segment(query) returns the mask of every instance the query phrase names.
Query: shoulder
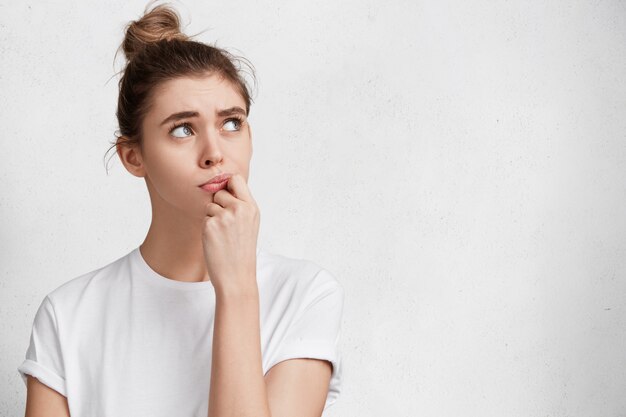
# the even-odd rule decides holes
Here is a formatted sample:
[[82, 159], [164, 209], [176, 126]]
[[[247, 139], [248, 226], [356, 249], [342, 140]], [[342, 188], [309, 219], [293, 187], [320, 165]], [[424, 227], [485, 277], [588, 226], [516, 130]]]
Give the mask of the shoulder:
[[308, 299], [330, 293], [338, 293], [343, 298], [344, 288], [333, 272], [310, 259], [290, 257], [261, 249], [258, 259], [258, 275], [260, 287], [276, 292], [287, 293], [291, 296], [302, 300], [304, 298]]
[[107, 293], [114, 283], [125, 277], [124, 271], [128, 271], [128, 259], [130, 252], [120, 257], [105, 265], [73, 277], [50, 292], [46, 296], [53, 305], [57, 305], [70, 306], [87, 298], [96, 296], [101, 296]]

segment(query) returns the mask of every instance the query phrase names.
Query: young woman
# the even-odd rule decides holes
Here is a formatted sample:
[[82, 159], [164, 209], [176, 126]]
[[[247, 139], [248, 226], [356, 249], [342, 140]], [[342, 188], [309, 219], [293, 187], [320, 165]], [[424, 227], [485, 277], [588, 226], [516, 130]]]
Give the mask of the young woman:
[[145, 179], [152, 206], [152, 220], [144, 243], [108, 265], [69, 280], [46, 296], [35, 315], [27, 356], [18, 369], [27, 386], [26, 416], [193, 416], [318, 417], [338, 398], [341, 383], [340, 328], [344, 297], [343, 287], [329, 271], [308, 260], [295, 259], [268, 252], [257, 246], [260, 212], [247, 184], [252, 148], [251, 128], [247, 120], [251, 99], [246, 82], [238, 71], [235, 58], [224, 50], [194, 41], [180, 32], [178, 13], [165, 5], [158, 5], [127, 26], [123, 49], [128, 61], [119, 85], [118, 118], [121, 135], [115, 144], [118, 156], [129, 173]]

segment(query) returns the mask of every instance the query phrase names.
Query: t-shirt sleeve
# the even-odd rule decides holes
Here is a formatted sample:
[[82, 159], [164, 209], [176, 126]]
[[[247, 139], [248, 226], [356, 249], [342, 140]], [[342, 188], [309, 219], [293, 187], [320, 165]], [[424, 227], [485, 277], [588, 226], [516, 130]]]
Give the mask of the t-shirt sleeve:
[[35, 316], [30, 337], [30, 343], [27, 350], [25, 360], [18, 368], [18, 370], [26, 386], [27, 380], [26, 374], [30, 375], [36, 378], [41, 382], [65, 396], [67, 396], [64, 370], [64, 365], [58, 333], [58, 325], [53, 305], [49, 297], [47, 295], [42, 302]]
[[312, 358], [330, 361], [332, 365], [332, 373], [324, 409], [325, 410], [336, 401], [340, 394], [342, 381], [342, 358], [339, 345], [344, 301], [344, 290], [340, 283], [326, 270], [322, 269], [316, 276], [313, 285], [305, 297], [303, 309], [294, 319], [281, 346], [270, 367], [284, 360], [295, 358]]

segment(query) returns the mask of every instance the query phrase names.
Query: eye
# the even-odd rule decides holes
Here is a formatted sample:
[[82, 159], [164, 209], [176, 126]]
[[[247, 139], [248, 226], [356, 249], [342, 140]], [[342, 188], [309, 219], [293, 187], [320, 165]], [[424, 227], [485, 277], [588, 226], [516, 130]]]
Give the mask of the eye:
[[229, 124], [235, 128], [226, 128], [227, 131], [236, 131], [240, 130], [243, 123], [243, 119], [236, 117], [234, 118], [230, 118], [225, 121], [224, 126], [229, 126]]
[[[177, 137], [182, 138], [192, 135], [193, 133], [189, 124], [185, 122], [174, 126], [170, 131], [169, 133], [173, 136]], [[179, 134], [176, 134], [177, 131], [179, 131]], [[181, 136], [178, 135], [181, 134]]]

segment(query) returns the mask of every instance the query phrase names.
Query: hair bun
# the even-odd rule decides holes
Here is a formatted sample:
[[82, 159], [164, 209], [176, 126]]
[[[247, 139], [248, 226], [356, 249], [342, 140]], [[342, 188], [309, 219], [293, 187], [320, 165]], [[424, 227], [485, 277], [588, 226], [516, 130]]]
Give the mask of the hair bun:
[[190, 38], [180, 31], [180, 17], [176, 10], [164, 4], [155, 6], [150, 12], [146, 9], [143, 16], [138, 20], [129, 22], [125, 28], [125, 37], [122, 46], [125, 56], [129, 62], [142, 51], [147, 45], [164, 39], [169, 40], [173, 39], [186, 40]]

